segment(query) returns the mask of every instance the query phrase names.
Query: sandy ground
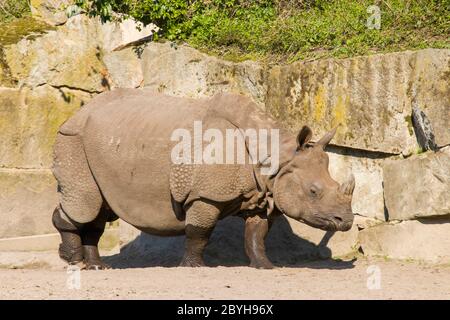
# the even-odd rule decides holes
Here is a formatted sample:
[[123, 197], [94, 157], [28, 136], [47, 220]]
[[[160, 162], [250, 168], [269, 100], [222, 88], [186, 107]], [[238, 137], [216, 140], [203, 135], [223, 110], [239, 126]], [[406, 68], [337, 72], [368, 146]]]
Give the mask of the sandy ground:
[[[80, 289], [76, 289], [76, 273], [68, 273], [62, 264], [47, 265], [31, 264], [22, 269], [12, 269], [4, 265], [0, 270], [0, 299], [7, 299], [450, 299], [450, 267], [407, 262], [376, 260], [367, 260], [363, 258], [356, 261], [336, 261], [330, 260], [314, 262], [307, 262], [295, 267], [283, 267], [272, 270], [257, 270], [246, 267], [183, 268], [173, 267], [126, 268], [103, 271], [80, 271]], [[367, 287], [372, 284], [373, 290]]]

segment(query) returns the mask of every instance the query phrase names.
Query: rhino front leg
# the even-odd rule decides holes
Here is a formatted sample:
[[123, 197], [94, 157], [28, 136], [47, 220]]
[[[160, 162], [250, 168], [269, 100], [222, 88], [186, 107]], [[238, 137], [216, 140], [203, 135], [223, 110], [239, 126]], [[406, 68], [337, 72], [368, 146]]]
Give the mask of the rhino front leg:
[[186, 223], [185, 232], [186, 236], [185, 245], [185, 253], [179, 266], [188, 267], [197, 267], [204, 266], [203, 257], [203, 253], [212, 232], [217, 222], [221, 210], [214, 204], [202, 201], [196, 201], [186, 210]]
[[274, 268], [273, 264], [269, 260], [266, 255], [265, 245], [264, 241], [267, 234], [270, 228], [271, 223], [268, 218], [258, 215], [246, 217], [245, 228], [245, 249], [246, 253], [250, 260], [250, 267], [261, 269], [270, 269]]

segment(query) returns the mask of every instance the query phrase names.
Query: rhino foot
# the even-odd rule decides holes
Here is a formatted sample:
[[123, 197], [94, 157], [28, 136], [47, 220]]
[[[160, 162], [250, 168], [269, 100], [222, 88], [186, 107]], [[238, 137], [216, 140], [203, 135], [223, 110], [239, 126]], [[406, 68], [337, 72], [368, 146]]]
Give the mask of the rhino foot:
[[58, 251], [60, 258], [70, 264], [76, 264], [82, 262], [83, 258], [83, 253], [80, 239], [78, 235], [71, 233], [67, 232], [61, 234], [63, 241], [60, 245]]
[[185, 256], [179, 265], [179, 267], [201, 267], [205, 266], [205, 265], [202, 259], [197, 257], [187, 257]]
[[110, 269], [112, 268], [108, 265], [102, 262], [98, 262], [94, 264], [92, 263], [86, 263], [84, 269], [85, 270], [103, 270]]
[[250, 263], [250, 267], [260, 269], [273, 269], [275, 268], [273, 264], [270, 261], [266, 260], [262, 260], [264, 261], [253, 261]]
[[101, 270], [110, 269], [111, 267], [103, 262], [100, 257], [98, 249], [98, 247], [93, 245], [85, 245], [83, 246], [84, 256], [85, 270]]
[[84, 261], [77, 262], [73, 263], [69, 263], [69, 266], [75, 266], [79, 268], [77, 269], [84, 270], [102, 270], [111, 269], [111, 267], [101, 261], [97, 261], [93, 262], [94, 261], [88, 262], [84, 260]]

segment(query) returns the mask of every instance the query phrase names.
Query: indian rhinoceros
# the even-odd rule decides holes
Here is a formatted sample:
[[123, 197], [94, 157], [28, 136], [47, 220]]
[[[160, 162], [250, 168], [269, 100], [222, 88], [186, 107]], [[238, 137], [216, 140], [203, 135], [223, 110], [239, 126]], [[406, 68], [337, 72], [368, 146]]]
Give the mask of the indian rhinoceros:
[[[60, 127], [55, 143], [53, 172], [58, 182], [59, 204], [54, 212], [52, 220], [62, 239], [58, 255], [71, 264], [81, 264], [88, 269], [102, 269], [107, 267], [100, 258], [97, 246], [106, 223], [119, 217], [144, 232], [162, 236], [186, 235], [185, 253], [180, 266], [203, 266], [202, 254], [217, 221], [234, 214], [245, 219], [245, 250], [254, 268], [273, 268], [266, 255], [264, 241], [274, 218], [283, 214], [314, 227], [325, 230], [348, 231], [354, 222], [351, 207], [352, 194], [355, 184], [353, 176], [340, 186], [328, 173], [328, 157], [324, 150], [337, 131], [333, 129], [313, 144], [311, 128], [304, 126], [296, 136], [263, 112], [250, 98], [235, 94], [217, 94], [213, 97], [193, 99], [164, 95], [148, 89], [117, 89], [97, 96]], [[245, 163], [188, 163], [174, 161], [172, 152], [177, 143], [172, 136], [177, 129], [192, 130], [195, 121], [201, 121], [203, 129], [215, 129], [223, 132], [229, 129], [243, 136], [247, 128], [278, 130], [278, 138], [269, 144], [279, 143], [278, 154], [267, 153], [264, 159], [254, 162], [249, 158], [248, 137], [244, 137], [246, 157]], [[276, 157], [279, 164], [270, 174], [262, 174], [262, 170]]]

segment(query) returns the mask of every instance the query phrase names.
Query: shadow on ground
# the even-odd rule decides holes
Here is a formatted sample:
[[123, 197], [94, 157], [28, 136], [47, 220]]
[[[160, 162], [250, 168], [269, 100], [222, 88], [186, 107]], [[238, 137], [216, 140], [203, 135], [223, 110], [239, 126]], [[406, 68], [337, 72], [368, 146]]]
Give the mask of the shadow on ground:
[[[333, 233], [326, 233], [320, 244], [317, 245], [294, 234], [288, 222], [284, 217], [280, 217], [273, 225], [266, 240], [267, 256], [277, 266], [323, 269], [348, 269], [354, 267], [354, 260], [348, 261], [337, 260], [331, 258], [331, 250], [327, 247], [327, 243]], [[177, 267], [184, 253], [184, 237], [171, 237], [165, 238], [141, 233], [136, 239], [122, 248], [120, 253], [103, 259], [113, 268], [121, 269], [125, 268], [164, 267]], [[218, 223], [211, 237], [210, 242], [205, 251], [205, 262], [207, 266], [248, 266], [249, 262], [244, 249], [244, 221], [236, 217], [230, 217]]]

